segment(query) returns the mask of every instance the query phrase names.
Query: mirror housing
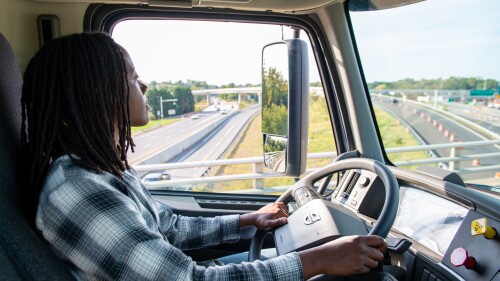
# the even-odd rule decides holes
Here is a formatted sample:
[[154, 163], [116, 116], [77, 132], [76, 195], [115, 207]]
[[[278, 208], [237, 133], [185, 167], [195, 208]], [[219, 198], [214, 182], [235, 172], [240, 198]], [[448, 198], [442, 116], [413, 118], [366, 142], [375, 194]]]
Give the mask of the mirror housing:
[[264, 164], [270, 171], [290, 176], [299, 176], [304, 173], [307, 159], [309, 92], [309, 77], [307, 45], [302, 39], [291, 39], [266, 45], [263, 49], [262, 56], [262, 127], [264, 147]]

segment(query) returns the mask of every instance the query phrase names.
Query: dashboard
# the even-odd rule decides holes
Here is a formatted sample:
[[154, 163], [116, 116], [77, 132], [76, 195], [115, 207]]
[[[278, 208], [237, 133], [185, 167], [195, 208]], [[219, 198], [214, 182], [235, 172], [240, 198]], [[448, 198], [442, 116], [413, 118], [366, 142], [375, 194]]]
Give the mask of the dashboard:
[[400, 186], [400, 206], [393, 227], [401, 233], [428, 248], [438, 254], [443, 256], [447, 250], [452, 240], [466, 216], [468, 212], [468, 209], [455, 203], [440, 197], [435, 196], [427, 192], [407, 186]]
[[[406, 264], [405, 268], [413, 268], [412, 277], [420, 275], [420, 278], [411, 278], [411, 280], [500, 280], [500, 238], [497, 230], [500, 230], [500, 200], [471, 190], [463, 186], [448, 182], [438, 175], [434, 176], [391, 167], [400, 185], [400, 201], [397, 215], [390, 235], [395, 237], [409, 240], [413, 244], [407, 254], [422, 257], [430, 263], [424, 265]], [[343, 205], [370, 219], [376, 220], [380, 213], [385, 197], [385, 190], [381, 181], [374, 173], [362, 170], [350, 170], [345, 172], [337, 187], [332, 194], [331, 200]], [[405, 260], [408, 264], [411, 259]]]

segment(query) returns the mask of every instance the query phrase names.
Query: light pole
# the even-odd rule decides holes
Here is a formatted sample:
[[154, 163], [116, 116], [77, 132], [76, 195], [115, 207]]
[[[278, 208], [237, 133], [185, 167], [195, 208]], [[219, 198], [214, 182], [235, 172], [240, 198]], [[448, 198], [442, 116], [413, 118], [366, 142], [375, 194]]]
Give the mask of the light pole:
[[175, 102], [179, 100], [177, 99], [165, 99], [164, 101], [160, 95], [160, 99], [161, 115], [161, 119], [165, 118], [164, 117], [163, 110], [163, 102], [173, 102], [173, 105], [175, 105]]

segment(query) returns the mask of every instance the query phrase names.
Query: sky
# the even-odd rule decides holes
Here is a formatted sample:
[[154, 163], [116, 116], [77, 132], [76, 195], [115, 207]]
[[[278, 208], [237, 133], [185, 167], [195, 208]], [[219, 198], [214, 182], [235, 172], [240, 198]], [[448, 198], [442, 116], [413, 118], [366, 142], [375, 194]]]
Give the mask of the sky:
[[[431, 0], [401, 8], [368, 12], [355, 12], [351, 13], [355, 36], [367, 82], [380, 81], [394, 81], [405, 78], [424, 79], [446, 78], [451, 76], [466, 77], [476, 77], [500, 80], [500, 0]], [[240, 84], [260, 84], [260, 72], [262, 47], [270, 43], [280, 41], [283, 37], [290, 38], [291, 30], [279, 26], [220, 22], [197, 22], [162, 20], [135, 21], [120, 22], [113, 31], [112, 35], [116, 41], [128, 50], [142, 79], [147, 82], [154, 80], [158, 82], [165, 81], [192, 80], [205, 81], [209, 84], [220, 85], [231, 83]], [[320, 80], [310, 51], [310, 82]], [[308, 40], [302, 31], [302, 38]]]
[[361, 12], [351, 13], [355, 35], [367, 81], [392, 81], [409, 77], [417, 79], [446, 78], [451, 76], [466, 77], [479, 77], [500, 80], [500, 0], [433, 0], [410, 5], [396, 9], [371, 12]]
[[[156, 21], [135, 21], [123, 22], [117, 25], [112, 34], [113, 38], [128, 50], [134, 62], [137, 72], [144, 81], [149, 82], [153, 80], [158, 82], [165, 81], [191, 80], [204, 81], [212, 85], [221, 85], [231, 83], [244, 85], [248, 83], [255, 85], [260, 84], [261, 74], [261, 63], [262, 49], [265, 45], [282, 40], [282, 30], [286, 38], [291, 38], [291, 30], [273, 25], [231, 23], [225, 22], [198, 22], [154, 20]], [[320, 81], [317, 73], [316, 80]]]

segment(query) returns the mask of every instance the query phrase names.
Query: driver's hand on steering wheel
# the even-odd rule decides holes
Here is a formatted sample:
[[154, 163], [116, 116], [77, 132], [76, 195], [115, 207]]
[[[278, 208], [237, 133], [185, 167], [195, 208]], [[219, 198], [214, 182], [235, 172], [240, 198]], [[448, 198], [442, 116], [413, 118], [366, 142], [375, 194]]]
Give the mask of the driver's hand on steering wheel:
[[324, 274], [342, 276], [357, 274], [366, 273], [378, 266], [378, 262], [384, 258], [384, 253], [387, 249], [387, 244], [384, 239], [378, 236], [370, 235], [365, 236], [345, 236], [316, 247], [299, 252], [303, 267], [304, 275], [304, 279], [306, 280], [319, 274]]
[[280, 226], [287, 223], [288, 211], [286, 205], [282, 202], [275, 202], [269, 204], [254, 212], [246, 214], [240, 215], [240, 227], [253, 226], [260, 230], [270, 229], [271, 228]]

